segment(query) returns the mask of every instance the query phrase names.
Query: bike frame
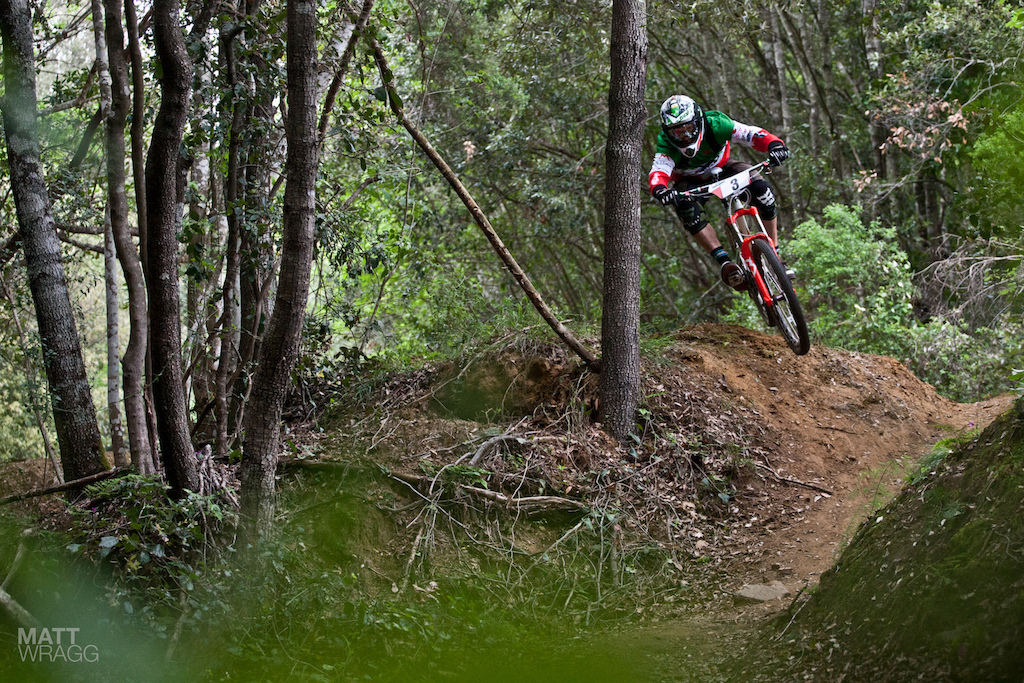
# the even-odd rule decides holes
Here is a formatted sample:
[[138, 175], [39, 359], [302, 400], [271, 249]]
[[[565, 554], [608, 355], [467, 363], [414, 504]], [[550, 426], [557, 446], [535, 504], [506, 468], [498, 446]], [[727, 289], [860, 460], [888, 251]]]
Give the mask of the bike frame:
[[[774, 308], [775, 304], [774, 300], [753, 260], [750, 245], [754, 239], [760, 237], [767, 241], [774, 251], [776, 246], [766, 232], [756, 207], [747, 206], [738, 198], [752, 183], [751, 177], [756, 173], [769, 174], [770, 165], [768, 161], [764, 161], [729, 177], [679, 193], [682, 197], [700, 200], [713, 196], [721, 200], [728, 213], [726, 223], [730, 230], [730, 241], [743, 264], [745, 270], [752, 275], [757, 292], [765, 306]], [[741, 225], [741, 218], [750, 215], [758, 230], [749, 230], [745, 224]]]
[[[727, 217], [726, 222], [735, 233], [736, 238], [740, 238], [739, 254], [747, 271], [753, 275], [754, 283], [761, 298], [765, 305], [774, 307], [775, 302], [763, 279], [759, 268], [755, 265], [750, 246], [755, 238], [761, 237], [769, 243], [773, 250], [777, 248], [764, 229], [756, 207], [740, 207]], [[753, 232], [744, 236], [744, 230], [738, 223], [738, 219], [743, 216], [752, 216], [759, 228], [758, 232]], [[740, 201], [734, 198], [737, 203]]]

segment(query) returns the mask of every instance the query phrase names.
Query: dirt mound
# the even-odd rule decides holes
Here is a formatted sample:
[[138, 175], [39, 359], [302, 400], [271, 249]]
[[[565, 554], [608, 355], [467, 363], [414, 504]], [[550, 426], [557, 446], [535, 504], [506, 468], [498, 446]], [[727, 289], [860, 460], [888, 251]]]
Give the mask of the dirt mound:
[[757, 477], [746, 477], [744, 495], [738, 495], [730, 541], [737, 561], [747, 565], [746, 571], [737, 571], [733, 583], [753, 580], [755, 575], [766, 581], [780, 580], [793, 591], [815, 581], [834, 561], [836, 552], [852, 533], [856, 523], [900, 488], [905, 472], [940, 439], [960, 431], [981, 428], [1010, 407], [1013, 397], [1003, 396], [973, 404], [959, 404], [941, 396], [893, 358], [815, 347], [805, 356], [795, 357], [780, 338], [740, 328], [705, 325], [681, 333], [674, 349], [683, 363], [670, 372], [731, 398], [732, 408], [760, 425], [759, 451], [754, 457]]
[[[747, 664], [742, 680], [800, 680], [812, 676], [816, 680], [912, 681], [1018, 681], [1024, 668], [1024, 579], [1024, 524], [1021, 517], [1021, 491], [1024, 487], [1024, 402], [1019, 402], [978, 435], [947, 441], [950, 451], [913, 474], [911, 485], [862, 524], [839, 562], [823, 575], [819, 589], [792, 606], [771, 635], [764, 633], [749, 650], [757, 664]], [[771, 677], [752, 674], [771, 671]]]
[[[464, 365], [426, 370], [394, 379], [362, 418], [350, 420], [347, 437], [370, 446], [370, 456], [407, 481], [423, 483], [433, 493], [440, 473], [461, 475], [463, 489], [508, 507], [525, 498], [577, 501], [592, 509], [606, 506], [623, 514], [609, 531], [625, 556], [643, 546], [658, 546], [677, 558], [702, 560], [717, 576], [719, 597], [728, 597], [745, 584], [782, 584], [791, 595], [814, 581], [827, 569], [857, 521], [896, 492], [908, 468], [940, 438], [986, 424], [1010, 405], [1010, 396], [968, 405], [946, 400], [893, 359], [818, 347], [797, 358], [780, 338], [734, 326], [700, 325], [654, 343], [643, 359], [645, 383], [637, 435], [629, 445], [616, 444], [591, 420], [597, 401], [597, 382], [558, 346], [507, 349], [474, 357]], [[556, 525], [514, 532], [517, 553], [541, 554], [566, 531]]]

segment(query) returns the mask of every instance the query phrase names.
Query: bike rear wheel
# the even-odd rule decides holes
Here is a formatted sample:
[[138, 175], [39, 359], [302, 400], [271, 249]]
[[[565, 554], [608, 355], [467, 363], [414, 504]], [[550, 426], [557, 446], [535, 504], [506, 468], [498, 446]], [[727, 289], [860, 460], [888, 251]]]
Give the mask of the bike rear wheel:
[[783, 265], [774, 249], [765, 238], [757, 238], [751, 242], [751, 252], [753, 259], [772, 298], [772, 307], [774, 311], [775, 325], [795, 354], [802, 355], [807, 354], [811, 346], [807, 326], [802, 310]]

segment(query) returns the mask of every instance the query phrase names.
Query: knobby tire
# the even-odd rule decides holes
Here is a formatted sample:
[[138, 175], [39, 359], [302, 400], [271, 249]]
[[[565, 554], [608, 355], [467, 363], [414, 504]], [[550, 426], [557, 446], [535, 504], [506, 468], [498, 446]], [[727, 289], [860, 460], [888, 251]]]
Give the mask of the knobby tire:
[[810, 340], [806, 323], [802, 310], [791, 283], [785, 272], [785, 268], [774, 250], [764, 238], [757, 238], [751, 244], [752, 256], [771, 295], [774, 302], [775, 324], [790, 347], [797, 356], [807, 354], [810, 348]]

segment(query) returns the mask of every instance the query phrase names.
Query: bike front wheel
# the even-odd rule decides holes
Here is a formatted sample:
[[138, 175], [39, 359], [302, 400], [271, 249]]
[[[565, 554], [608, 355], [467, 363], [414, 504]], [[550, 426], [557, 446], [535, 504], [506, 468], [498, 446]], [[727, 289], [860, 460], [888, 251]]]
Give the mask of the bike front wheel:
[[809, 334], [803, 312], [784, 267], [776, 252], [769, 242], [763, 238], [757, 238], [751, 242], [751, 255], [771, 296], [771, 308], [774, 312], [775, 325], [795, 354], [802, 355], [808, 353], [810, 346]]

